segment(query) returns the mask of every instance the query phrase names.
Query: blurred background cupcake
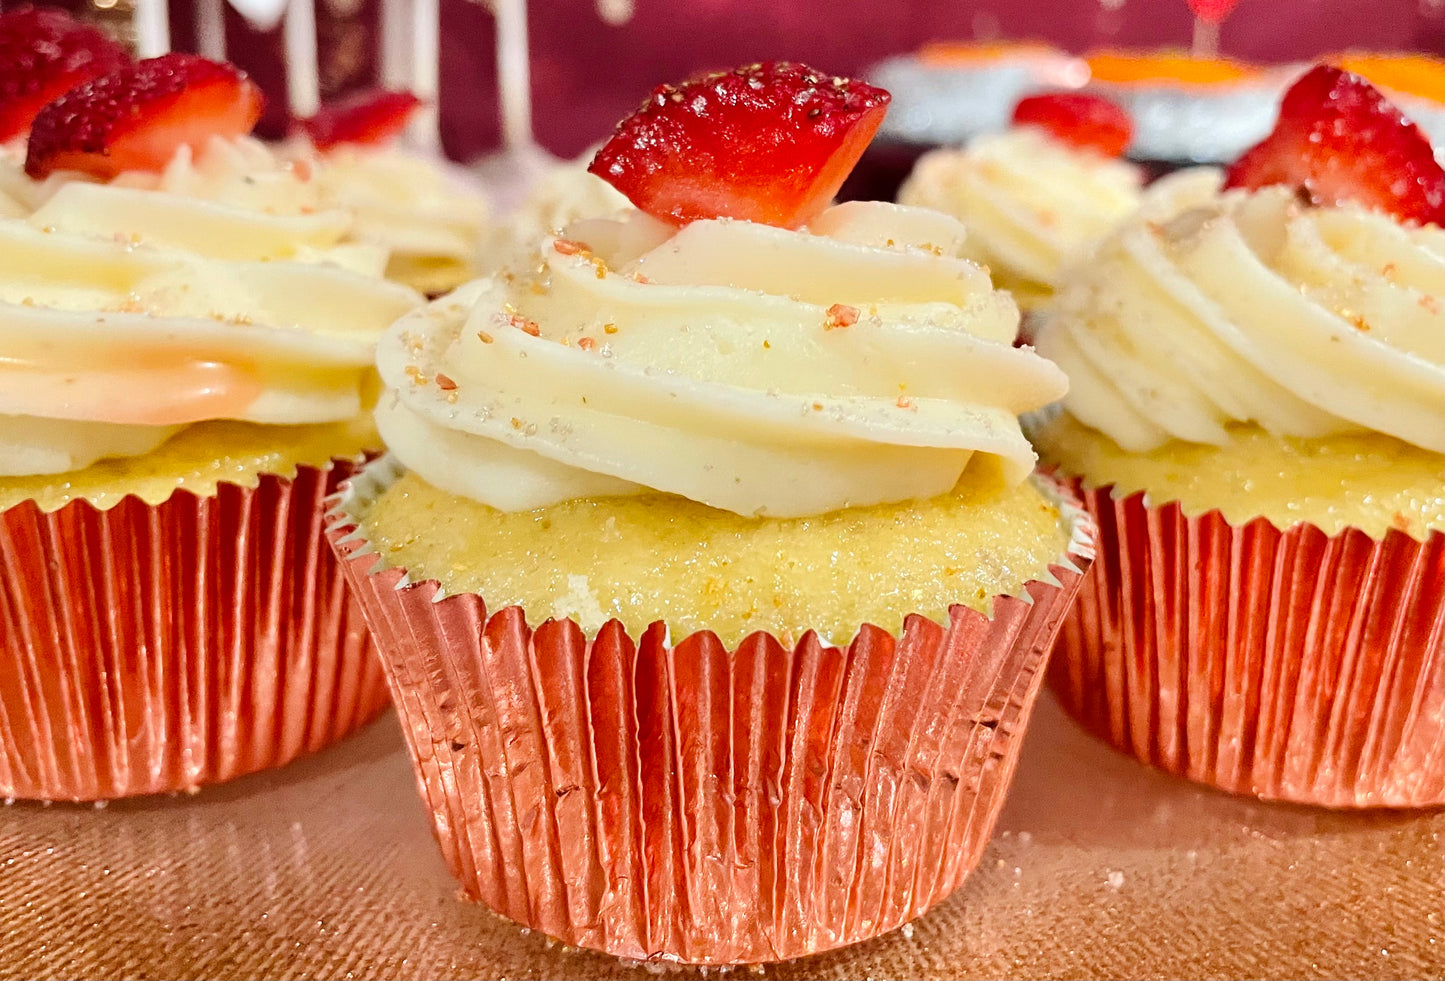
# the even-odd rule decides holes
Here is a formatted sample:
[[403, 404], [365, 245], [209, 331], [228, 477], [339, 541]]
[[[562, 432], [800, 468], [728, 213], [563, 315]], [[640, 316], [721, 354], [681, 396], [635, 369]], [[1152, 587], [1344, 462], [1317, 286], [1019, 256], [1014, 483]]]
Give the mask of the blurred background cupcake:
[[398, 147], [398, 138], [423, 104], [415, 95], [404, 91], [367, 90], [325, 107], [301, 123], [298, 134], [283, 151], [302, 161], [321, 161], [315, 178], [321, 203], [355, 214], [354, 240], [376, 244], [387, 250], [386, 277], [430, 295], [440, 295], [477, 275], [478, 261], [488, 223], [488, 206], [475, 177], [435, 156]]
[[1232, 791], [1299, 802], [1351, 807], [1440, 805], [1445, 747], [1445, 489], [1445, 347], [1440, 326], [1445, 294], [1445, 179], [1425, 136], [1363, 79], [1324, 65], [1305, 74], [1285, 95], [1274, 132], [1218, 179], [1187, 173], [1158, 185], [1168, 200], [1147, 206], [1074, 269], [1039, 337], [1039, 347], [1071, 377], [1063, 413], [1036, 433], [1044, 458], [1081, 481], [1100, 525], [1100, 559], [1060, 640], [1052, 676], [1065, 707], [1114, 745], [1164, 769]]
[[1120, 159], [1132, 138], [1132, 124], [1122, 109], [1097, 96], [1077, 92], [1025, 96], [1013, 112], [1013, 127], [1004, 132], [977, 136], [965, 149], [939, 149], [924, 154], [898, 192], [900, 203], [932, 208], [958, 217], [966, 226], [965, 254], [989, 269], [996, 285], [1009, 290], [1026, 310], [1038, 309], [1050, 298], [1064, 268], [1138, 206], [1143, 174], [1137, 167]]
[[365, 412], [375, 338], [386, 325], [421, 301], [417, 293], [382, 280], [385, 252], [346, 243], [352, 219], [342, 211], [317, 209], [311, 183], [247, 135], [260, 109], [260, 94], [235, 68], [177, 54], [124, 67], [58, 99], [35, 117], [27, 145], [26, 178], [45, 190], [29, 214], [0, 219], [0, 576], [10, 585], [0, 596], [0, 795], [22, 798], [92, 800], [197, 787], [282, 763], [339, 738], [377, 714], [385, 704], [384, 686], [320, 535], [320, 502], [376, 438]]
[[975, 865], [1003, 800], [1054, 631], [1090, 557], [1088, 521], [1056, 484], [1028, 478], [1035, 459], [1016, 416], [1063, 393], [1063, 375], [1030, 350], [1012, 347], [1018, 309], [958, 252], [963, 228], [945, 215], [876, 202], [826, 206], [882, 117], [887, 93], [798, 65], [766, 63], [658, 89], [591, 165], [637, 204], [615, 217], [584, 219], [541, 241], [532, 262], [471, 284], [398, 321], [377, 351], [385, 388], [376, 416], [391, 452], [342, 491], [329, 533], [374, 629], [441, 848], [466, 895], [562, 941], [629, 957], [726, 964], [782, 960], [859, 941], [898, 927], [949, 895]]

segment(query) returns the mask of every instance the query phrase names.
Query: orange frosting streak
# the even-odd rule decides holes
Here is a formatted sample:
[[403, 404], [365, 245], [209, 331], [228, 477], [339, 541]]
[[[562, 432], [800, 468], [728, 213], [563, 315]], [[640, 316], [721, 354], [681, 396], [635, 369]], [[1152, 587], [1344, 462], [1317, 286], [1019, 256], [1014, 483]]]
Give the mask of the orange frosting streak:
[[1347, 52], [1324, 59], [1342, 68], [1363, 76], [1376, 85], [1398, 92], [1445, 104], [1445, 58], [1423, 54], [1398, 54], [1359, 52]]
[[918, 58], [922, 64], [940, 66], [971, 64], [1014, 59], [1062, 59], [1068, 57], [1061, 51], [1041, 42], [991, 42], [985, 43], [940, 41], [926, 44], [919, 49]]
[[93, 363], [107, 367], [70, 370], [53, 365], [9, 359], [0, 364], [0, 376], [8, 396], [24, 404], [65, 407], [54, 415], [77, 420], [139, 425], [173, 425], [210, 419], [239, 418], [262, 393], [264, 386], [254, 369], [248, 366], [190, 359], [163, 352], [127, 352], [126, 358], [100, 356]]
[[1156, 81], [1174, 81], [1194, 85], [1223, 85], [1253, 78], [1262, 72], [1258, 66], [1229, 59], [1195, 58], [1181, 51], [1132, 52], [1104, 50], [1091, 53], [1086, 56], [1093, 81], [1123, 84]]

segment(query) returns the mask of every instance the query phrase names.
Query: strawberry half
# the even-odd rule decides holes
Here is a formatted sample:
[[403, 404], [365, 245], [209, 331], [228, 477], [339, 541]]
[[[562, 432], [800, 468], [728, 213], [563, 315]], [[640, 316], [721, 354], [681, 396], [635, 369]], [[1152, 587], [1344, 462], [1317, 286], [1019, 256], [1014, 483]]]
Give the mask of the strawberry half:
[[133, 64], [79, 86], [45, 107], [35, 118], [30, 135], [25, 170], [31, 176], [39, 179], [56, 170], [78, 170], [106, 180], [128, 170], [160, 171], [183, 145], [198, 149], [214, 136], [230, 138], [248, 135], [260, 117], [264, 103], [260, 90], [240, 69], [192, 55], [174, 53]]
[[409, 91], [369, 90], [324, 106], [313, 116], [301, 122], [300, 126], [315, 147], [324, 150], [340, 144], [381, 145], [400, 134], [422, 101]]
[[1245, 153], [1229, 170], [1225, 187], [1256, 189], [1273, 184], [1296, 187], [1315, 205], [1334, 205], [1348, 200], [1392, 215], [1401, 220], [1445, 225], [1445, 175], [1426, 136], [1367, 80], [1333, 66], [1321, 65], [1307, 72], [1284, 94], [1276, 127], [1266, 139]]
[[612, 184], [641, 210], [678, 226], [693, 220], [726, 217], [790, 228], [799, 227], [826, 208], [876, 132], [891, 98], [888, 91], [790, 62], [768, 62], [698, 77], [676, 86], [662, 85], [639, 110], [621, 122], [612, 138], [597, 153], [588, 170]]
[[1084, 93], [1049, 93], [1023, 98], [1014, 109], [1013, 120], [1014, 125], [1040, 126], [1057, 139], [1077, 148], [1094, 151], [1110, 157], [1122, 157], [1133, 136], [1132, 120], [1123, 108], [1100, 96]]
[[37, 113], [47, 104], [71, 89], [93, 78], [109, 73], [130, 62], [125, 49], [97, 28], [77, 22], [61, 10], [26, 6], [0, 14], [0, 143], [28, 132]]

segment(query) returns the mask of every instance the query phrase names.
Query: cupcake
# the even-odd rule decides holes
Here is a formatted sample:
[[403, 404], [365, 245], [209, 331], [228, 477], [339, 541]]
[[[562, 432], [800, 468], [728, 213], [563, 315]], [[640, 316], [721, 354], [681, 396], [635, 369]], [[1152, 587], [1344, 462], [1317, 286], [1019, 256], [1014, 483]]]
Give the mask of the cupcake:
[[298, 159], [321, 162], [316, 178], [324, 205], [343, 209], [356, 215], [355, 240], [383, 246], [389, 253], [386, 277], [431, 295], [439, 295], [473, 278], [478, 272], [478, 254], [488, 222], [488, 205], [473, 179], [461, 169], [431, 156], [399, 148], [395, 141], [421, 103], [411, 93], [378, 91], [362, 93], [323, 109], [301, 126], [303, 135], [286, 149]]
[[1445, 182], [1426, 139], [1365, 80], [1324, 66], [1306, 74], [1285, 96], [1275, 132], [1232, 167], [1222, 189], [1204, 184], [1125, 224], [1076, 268], [1039, 335], [1039, 350], [1063, 367], [1072, 383], [1060, 414], [1037, 433], [1044, 458], [1080, 482], [1100, 527], [1099, 562], [1060, 638], [1052, 679], [1068, 711], [1115, 746], [1165, 770], [1231, 791], [1267, 798], [1343, 807], [1439, 805], [1442, 801], [1444, 573], [1445, 361], [1439, 322], [1445, 298]]
[[976, 138], [964, 149], [937, 149], [922, 156], [898, 193], [899, 202], [935, 209], [959, 217], [967, 227], [966, 254], [989, 267], [998, 286], [1009, 289], [1027, 310], [1047, 302], [1066, 265], [1138, 207], [1142, 176], [1136, 166], [1119, 159], [1130, 141], [1130, 119], [1114, 105], [1091, 95], [1062, 93], [1025, 98], [1015, 109], [1013, 129]]
[[[345, 244], [350, 217], [300, 206], [303, 180], [286, 167], [244, 169], [264, 148], [245, 137], [261, 111], [260, 94], [241, 72], [194, 56], [170, 55], [123, 68], [66, 94], [39, 112], [29, 138], [25, 170], [47, 196], [27, 217], [0, 217], [0, 581], [16, 586], [0, 591], [0, 796], [84, 801], [194, 788], [273, 766], [326, 745], [377, 715], [386, 703], [384, 683], [321, 535], [321, 502], [376, 437], [363, 411], [375, 339], [384, 327], [420, 302], [418, 294], [380, 278], [385, 254]], [[223, 187], [253, 196], [234, 204], [189, 192]]]
[[1030, 350], [1011, 347], [1018, 311], [958, 249], [964, 232], [949, 216], [884, 203], [827, 204], [879, 123], [887, 92], [790, 63], [766, 63], [660, 88], [599, 153], [592, 166], [636, 205], [616, 217], [581, 220], [541, 242], [534, 262], [472, 283], [397, 322], [377, 349], [385, 388], [376, 418], [391, 451], [341, 492], [328, 531], [376, 635], [440, 846], [465, 895], [564, 942], [632, 958], [730, 964], [787, 959], [870, 938], [904, 924], [950, 894], [978, 861], [1008, 785], [1051, 639], [1090, 555], [1088, 522], [1057, 484], [1028, 478], [1035, 459], [1016, 416], [1063, 393], [1064, 376]]

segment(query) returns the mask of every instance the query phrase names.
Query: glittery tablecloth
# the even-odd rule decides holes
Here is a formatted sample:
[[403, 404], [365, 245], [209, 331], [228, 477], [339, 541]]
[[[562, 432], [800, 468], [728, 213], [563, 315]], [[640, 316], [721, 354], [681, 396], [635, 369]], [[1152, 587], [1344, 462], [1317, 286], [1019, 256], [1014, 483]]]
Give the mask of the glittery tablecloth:
[[[1233, 799], [1144, 769], [1083, 735], [1046, 695], [1036, 714], [1012, 793], [983, 863], [960, 891], [933, 913], [881, 941], [791, 964], [732, 972], [740, 977], [819, 978], [904, 977], [1255, 977], [1408, 978], [1445, 976], [1445, 942], [1442, 938], [1442, 813], [1335, 813]], [[280, 771], [185, 797], [112, 804], [105, 808], [16, 804], [0, 812], [0, 977], [650, 978], [642, 967], [553, 945], [455, 897], [416, 795], [394, 716], [388, 715], [355, 739]], [[667, 976], [692, 976], [686, 969], [664, 968]]]

